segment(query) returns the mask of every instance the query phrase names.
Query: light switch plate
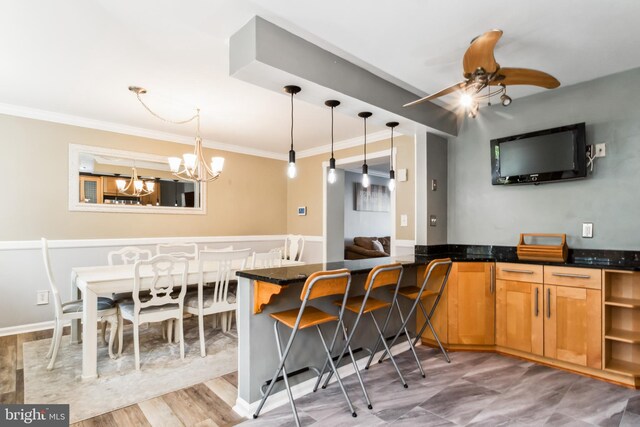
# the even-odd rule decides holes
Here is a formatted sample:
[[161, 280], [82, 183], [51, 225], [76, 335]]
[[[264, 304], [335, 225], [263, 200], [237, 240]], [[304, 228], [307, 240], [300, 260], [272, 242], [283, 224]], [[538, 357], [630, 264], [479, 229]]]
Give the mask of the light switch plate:
[[583, 223], [582, 226], [582, 237], [585, 238], [592, 238], [593, 236], [593, 223]]
[[397, 180], [400, 182], [406, 182], [408, 178], [407, 177], [407, 169], [399, 169], [397, 172]]
[[408, 219], [406, 214], [402, 214], [400, 217], [400, 222], [401, 222], [400, 226], [403, 227], [407, 227], [408, 225]]
[[601, 157], [605, 157], [606, 155], [606, 143], [600, 143], [595, 145], [595, 156], [596, 158]]
[[437, 225], [437, 219], [436, 215], [430, 215], [429, 219], [429, 223], [431, 227], [436, 227]]
[[40, 290], [42, 291], [37, 291], [37, 300], [36, 304], [39, 305], [45, 305], [49, 303], [49, 291], [45, 290]]

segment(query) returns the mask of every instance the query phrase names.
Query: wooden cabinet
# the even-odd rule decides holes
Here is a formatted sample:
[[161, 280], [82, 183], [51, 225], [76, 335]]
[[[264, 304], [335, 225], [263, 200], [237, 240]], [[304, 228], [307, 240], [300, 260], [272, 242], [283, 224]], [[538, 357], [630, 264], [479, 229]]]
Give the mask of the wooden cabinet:
[[461, 262], [453, 264], [447, 286], [448, 344], [494, 345], [495, 341], [495, 286], [493, 274], [494, 263]]
[[80, 202], [85, 203], [103, 203], [102, 181], [102, 177], [80, 175]]
[[496, 263], [496, 345], [539, 355], [544, 354], [543, 323], [543, 267], [538, 265], [503, 263]]
[[115, 195], [118, 193], [116, 182], [117, 179], [123, 179], [121, 178], [109, 176], [104, 176], [103, 179], [103, 192], [104, 194]]

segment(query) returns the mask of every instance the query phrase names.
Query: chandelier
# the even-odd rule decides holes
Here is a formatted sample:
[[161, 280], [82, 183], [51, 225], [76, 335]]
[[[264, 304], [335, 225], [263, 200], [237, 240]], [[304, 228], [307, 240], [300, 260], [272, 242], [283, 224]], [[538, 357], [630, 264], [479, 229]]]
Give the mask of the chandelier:
[[116, 185], [118, 192], [123, 195], [136, 197], [140, 197], [152, 194], [155, 190], [155, 182], [152, 180], [143, 181], [139, 176], [135, 167], [133, 167], [131, 177], [128, 183], [125, 179], [121, 178], [116, 179]]
[[200, 133], [200, 109], [196, 109], [196, 114], [187, 119], [179, 121], [175, 121], [167, 119], [155, 113], [141, 100], [141, 95], [148, 93], [145, 88], [134, 86], [129, 86], [129, 90], [136, 94], [137, 99], [150, 114], [162, 121], [174, 124], [185, 124], [196, 120], [196, 126], [195, 148], [193, 153], [187, 153], [183, 154], [182, 158], [176, 157], [169, 157], [168, 161], [171, 172], [175, 177], [185, 181], [204, 183], [216, 180], [220, 175], [223, 169], [224, 161], [224, 157], [212, 157], [210, 164], [205, 160]]

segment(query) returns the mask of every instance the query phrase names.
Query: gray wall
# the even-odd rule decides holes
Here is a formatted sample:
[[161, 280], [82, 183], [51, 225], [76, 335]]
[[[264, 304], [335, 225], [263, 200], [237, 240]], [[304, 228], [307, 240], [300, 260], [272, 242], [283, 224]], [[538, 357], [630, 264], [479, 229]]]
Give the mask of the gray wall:
[[[427, 216], [435, 215], [437, 220], [436, 226], [431, 226], [427, 218], [427, 245], [447, 244], [447, 215], [448, 211], [447, 200], [447, 139], [431, 133], [427, 133], [426, 183], [420, 183], [426, 186]], [[433, 179], [437, 180], [437, 189], [432, 191], [431, 180]]]
[[[515, 245], [521, 232], [567, 233], [569, 247], [612, 249], [640, 249], [640, 199], [639, 195], [640, 171], [640, 68], [623, 73], [514, 100], [508, 108], [498, 105], [482, 108], [476, 119], [465, 119], [457, 138], [451, 138], [449, 142], [449, 199], [448, 243]], [[563, 125], [586, 121], [587, 144], [606, 142], [606, 157], [597, 159], [594, 174], [583, 180], [546, 184], [535, 186], [491, 186], [490, 139]], [[594, 237], [590, 240], [581, 238], [581, 222], [594, 222]]]
[[[361, 174], [350, 172], [345, 172], [344, 185], [344, 238], [345, 244], [353, 244], [353, 237], [364, 236], [370, 236], [382, 237], [391, 235], [391, 212], [381, 212], [355, 211], [355, 200], [354, 183], [361, 182], [362, 176]], [[371, 184], [384, 185], [388, 185], [388, 179], [369, 175]]]
[[336, 169], [337, 181], [333, 184], [327, 184], [326, 215], [327, 222], [326, 227], [326, 249], [327, 251], [326, 258], [327, 262], [344, 260], [344, 230], [345, 222], [344, 218], [345, 186], [344, 182], [345, 178], [345, 171], [341, 169]]

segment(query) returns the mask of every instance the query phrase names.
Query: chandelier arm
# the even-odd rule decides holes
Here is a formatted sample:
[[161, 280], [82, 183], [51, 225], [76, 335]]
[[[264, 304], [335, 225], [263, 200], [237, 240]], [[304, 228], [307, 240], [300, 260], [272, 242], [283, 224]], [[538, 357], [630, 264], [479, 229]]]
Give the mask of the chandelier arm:
[[[147, 106], [140, 96], [140, 94], [136, 92], [137, 99], [150, 114], [162, 121], [174, 124], [185, 124], [190, 122], [196, 119], [199, 121], [199, 108], [193, 116], [187, 119], [179, 121], [176, 121], [168, 119], [159, 115], [153, 111], [151, 109], [149, 106]], [[199, 128], [199, 124], [198, 122], [198, 130]]]

